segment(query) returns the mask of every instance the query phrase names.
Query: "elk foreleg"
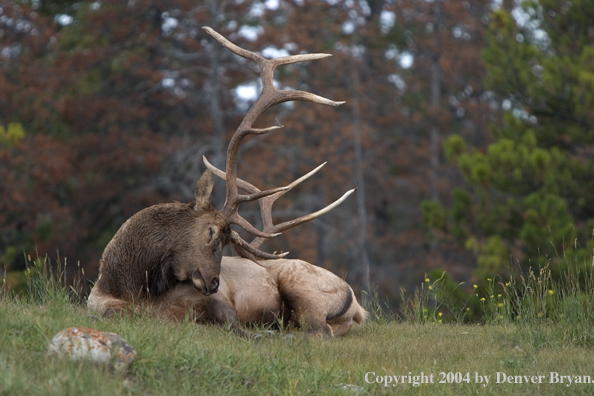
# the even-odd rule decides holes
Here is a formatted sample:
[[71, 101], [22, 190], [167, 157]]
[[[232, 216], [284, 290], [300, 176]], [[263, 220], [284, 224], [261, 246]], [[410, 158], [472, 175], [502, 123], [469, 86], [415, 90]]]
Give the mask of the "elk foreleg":
[[204, 301], [202, 306], [198, 309], [194, 308], [194, 310], [204, 312], [204, 317], [197, 320], [199, 322], [213, 323], [230, 329], [238, 335], [243, 337], [257, 339], [271, 334], [268, 332], [252, 333], [243, 328], [240, 321], [236, 310], [224, 301], [210, 297]]
[[206, 303], [204, 307], [206, 314], [206, 320], [208, 321], [233, 330], [237, 334], [243, 336], [249, 336], [249, 333], [241, 327], [237, 313], [234, 308], [233, 308], [225, 302], [214, 298], [206, 299]]
[[235, 309], [217, 294], [210, 296], [205, 296], [194, 289], [193, 286], [185, 284], [179, 284], [160, 299], [161, 307], [161, 315], [164, 317], [181, 321], [188, 319], [197, 323], [211, 323], [229, 328], [239, 335], [247, 336], [248, 334], [241, 326]]

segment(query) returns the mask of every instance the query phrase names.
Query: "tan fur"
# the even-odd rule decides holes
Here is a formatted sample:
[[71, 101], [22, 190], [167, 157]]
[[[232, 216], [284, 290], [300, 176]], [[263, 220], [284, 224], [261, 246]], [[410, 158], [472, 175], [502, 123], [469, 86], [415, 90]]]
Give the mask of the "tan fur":
[[[279, 321], [301, 326], [311, 335], [321, 335], [330, 337], [345, 335], [355, 322], [362, 323], [368, 314], [358, 303], [350, 286], [344, 281], [329, 271], [300, 260], [282, 259], [261, 261], [257, 264], [251, 260], [237, 257], [223, 257], [220, 276], [220, 286], [217, 294], [206, 296], [195, 289], [190, 282], [179, 283], [159, 297], [151, 300], [149, 309], [164, 318], [179, 320], [183, 320], [189, 315], [190, 320], [228, 325], [236, 331], [242, 334], [241, 324], [273, 324]], [[102, 293], [94, 288], [89, 298], [89, 305], [103, 313], [112, 309], [117, 310], [127, 302]]]
[[[368, 313], [359, 305], [351, 288], [345, 281], [326, 269], [311, 264], [301, 260], [291, 259], [280, 259], [276, 260], [264, 260], [258, 261], [259, 265], [265, 268], [272, 279], [276, 282], [286, 316], [287, 310], [293, 313], [292, 319], [297, 321], [307, 332], [315, 334], [320, 333], [327, 336], [338, 336], [346, 334], [353, 325], [353, 321], [361, 324], [365, 319]], [[225, 263], [231, 262], [235, 267], [242, 258], [229, 258]]]

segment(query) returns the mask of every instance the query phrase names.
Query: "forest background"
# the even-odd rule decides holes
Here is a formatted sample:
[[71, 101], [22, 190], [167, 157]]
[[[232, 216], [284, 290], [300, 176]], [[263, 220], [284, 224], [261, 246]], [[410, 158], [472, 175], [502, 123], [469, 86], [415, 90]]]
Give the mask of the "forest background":
[[[274, 107], [259, 121], [263, 125], [284, 124], [279, 132], [245, 141], [240, 152], [239, 176], [262, 188], [284, 185], [328, 160], [322, 172], [277, 203], [273, 214], [279, 219], [296, 217], [323, 207], [354, 186], [358, 193], [324, 217], [285, 233], [264, 245], [270, 251], [282, 250], [341, 275], [358, 291], [378, 290], [381, 299], [395, 304], [403, 288], [411, 292], [429, 276], [434, 279], [447, 270], [447, 279], [465, 293], [491, 276], [548, 264], [559, 275], [568, 256], [580, 260], [592, 253], [594, 176], [594, 3], [588, 0], [464, 1], [393, 0], [197, 1], [176, 0], [32, 1], [0, 1], [0, 270], [12, 289], [23, 283], [27, 255], [66, 258], [73, 276], [82, 267], [88, 280], [95, 280], [102, 250], [123, 222], [134, 213], [155, 203], [192, 200], [194, 184], [203, 170], [202, 154], [220, 168], [224, 167], [227, 142], [259, 90], [256, 69], [212, 40], [200, 27], [210, 26], [237, 44], [268, 57], [315, 52], [333, 53], [332, 58], [280, 68], [275, 76], [278, 87], [307, 90], [347, 104], [334, 109], [302, 102]], [[243, 216], [258, 225], [259, 213], [256, 205], [242, 209]], [[214, 192], [215, 207], [222, 207], [225, 183], [219, 181]]]

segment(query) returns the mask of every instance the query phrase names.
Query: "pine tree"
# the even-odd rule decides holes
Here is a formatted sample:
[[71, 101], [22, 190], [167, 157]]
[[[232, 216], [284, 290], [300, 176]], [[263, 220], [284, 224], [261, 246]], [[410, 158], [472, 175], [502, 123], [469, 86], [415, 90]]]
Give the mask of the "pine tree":
[[594, 18], [594, 3], [586, 0], [571, 1], [537, 0], [523, 2], [522, 7], [514, 10], [515, 20], [508, 10], [499, 9], [491, 16], [487, 48], [483, 54], [487, 67], [485, 84], [504, 111], [503, 120], [492, 124], [492, 142], [485, 147], [473, 147], [461, 136], [451, 136], [444, 147], [448, 158], [457, 165], [467, 181], [467, 187], [453, 191], [454, 204], [441, 212], [433, 225], [444, 229], [476, 254], [478, 265], [476, 276], [482, 280], [496, 273], [506, 273], [510, 256], [524, 264], [535, 263], [568, 256], [586, 254], [586, 242], [591, 236], [594, 224], [594, 143], [594, 31], [591, 22]]

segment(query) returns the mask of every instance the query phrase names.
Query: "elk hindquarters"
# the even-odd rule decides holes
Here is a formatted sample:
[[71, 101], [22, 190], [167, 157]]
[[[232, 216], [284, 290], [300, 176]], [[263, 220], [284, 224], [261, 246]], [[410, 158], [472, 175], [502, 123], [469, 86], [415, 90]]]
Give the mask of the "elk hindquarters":
[[306, 290], [301, 290], [297, 288], [281, 288], [280, 292], [283, 308], [283, 322], [301, 328], [310, 335], [316, 336], [320, 334], [324, 336], [333, 337], [333, 332], [326, 322], [326, 318], [327, 314], [325, 309], [319, 304], [320, 300], [316, 299], [314, 295], [309, 295]]

